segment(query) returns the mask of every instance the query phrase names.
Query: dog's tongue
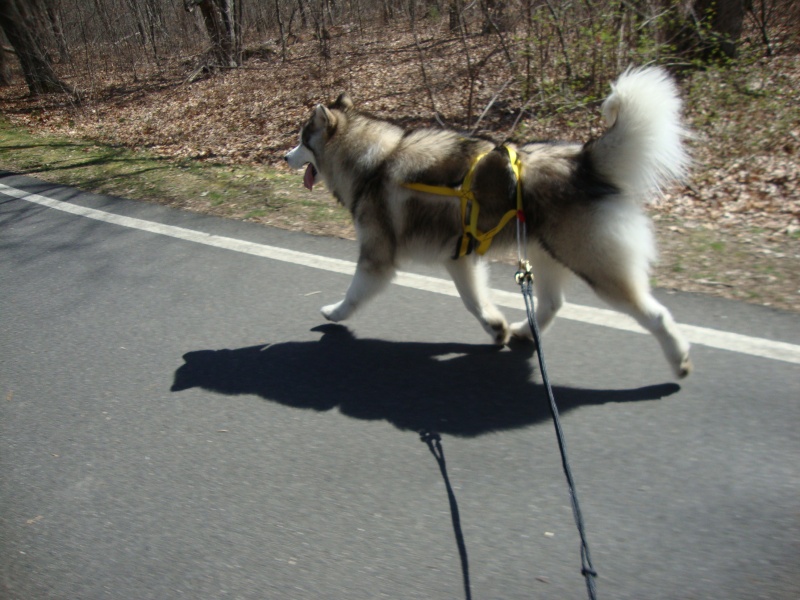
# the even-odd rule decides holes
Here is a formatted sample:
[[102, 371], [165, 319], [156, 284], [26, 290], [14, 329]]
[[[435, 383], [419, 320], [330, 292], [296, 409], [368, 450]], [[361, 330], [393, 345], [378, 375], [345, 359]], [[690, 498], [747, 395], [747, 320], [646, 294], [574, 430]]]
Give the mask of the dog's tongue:
[[304, 177], [304, 186], [308, 189], [313, 191], [314, 179], [315, 181], [316, 170], [314, 166], [309, 163], [305, 172]]

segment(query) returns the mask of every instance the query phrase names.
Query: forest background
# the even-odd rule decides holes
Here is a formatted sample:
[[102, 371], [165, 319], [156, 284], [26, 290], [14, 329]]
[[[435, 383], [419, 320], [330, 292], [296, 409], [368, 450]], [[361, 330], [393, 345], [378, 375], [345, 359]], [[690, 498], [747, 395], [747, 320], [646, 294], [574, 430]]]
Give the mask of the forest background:
[[298, 128], [312, 107], [348, 90], [360, 108], [405, 126], [449, 127], [490, 136], [496, 140], [563, 139], [582, 142], [602, 132], [598, 109], [614, 78], [629, 65], [661, 64], [677, 77], [682, 91], [694, 165], [690, 179], [650, 205], [662, 252], [653, 283], [662, 287], [715, 294], [800, 312], [800, 4], [794, 0], [157, 0], [0, 0], [0, 168], [86, 189], [323, 235], [354, 236], [348, 215], [323, 191], [304, 191], [301, 176], [283, 165], [282, 156], [296, 143]]

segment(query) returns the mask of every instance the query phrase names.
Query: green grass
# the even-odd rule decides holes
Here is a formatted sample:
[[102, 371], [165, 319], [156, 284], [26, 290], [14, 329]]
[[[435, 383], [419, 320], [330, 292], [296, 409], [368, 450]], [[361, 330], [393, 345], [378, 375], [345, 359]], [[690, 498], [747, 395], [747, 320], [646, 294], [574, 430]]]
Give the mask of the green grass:
[[724, 252], [726, 247], [726, 246], [725, 242], [720, 241], [710, 242], [709, 246], [712, 250], [718, 253]]
[[265, 221], [276, 218], [316, 229], [324, 229], [331, 221], [338, 227], [345, 227], [350, 218], [325, 192], [315, 192], [310, 200], [303, 198], [309, 193], [302, 188], [300, 176], [267, 166], [233, 166], [198, 160], [166, 158], [144, 150], [134, 150], [92, 142], [31, 133], [0, 118], [0, 168], [93, 192], [157, 203], [231, 218]]

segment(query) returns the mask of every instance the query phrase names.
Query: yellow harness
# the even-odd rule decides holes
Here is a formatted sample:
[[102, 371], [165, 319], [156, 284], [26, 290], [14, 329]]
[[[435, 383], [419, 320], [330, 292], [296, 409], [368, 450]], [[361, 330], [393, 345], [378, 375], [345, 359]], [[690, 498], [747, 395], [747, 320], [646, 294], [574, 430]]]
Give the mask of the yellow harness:
[[444, 196], [459, 197], [461, 205], [462, 224], [464, 232], [458, 242], [454, 259], [470, 254], [474, 248], [478, 255], [483, 255], [489, 248], [494, 237], [516, 216], [520, 221], [524, 223], [524, 214], [522, 204], [522, 164], [515, 151], [504, 144], [503, 148], [507, 151], [512, 169], [516, 178], [516, 208], [505, 213], [496, 227], [486, 232], [479, 231], [477, 226], [480, 207], [471, 188], [473, 176], [477, 166], [487, 153], [480, 154], [473, 159], [466, 176], [458, 188], [453, 188], [416, 183], [409, 183], [403, 184], [406, 188], [425, 193]]

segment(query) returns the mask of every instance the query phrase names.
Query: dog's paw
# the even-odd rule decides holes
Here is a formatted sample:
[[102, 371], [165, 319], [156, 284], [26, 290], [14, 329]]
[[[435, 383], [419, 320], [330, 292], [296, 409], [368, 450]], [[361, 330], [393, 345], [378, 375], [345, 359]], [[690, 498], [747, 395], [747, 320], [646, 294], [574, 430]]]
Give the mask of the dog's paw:
[[508, 327], [507, 323], [504, 319], [499, 321], [492, 321], [487, 324], [488, 325], [487, 330], [492, 337], [495, 344], [500, 345], [504, 345], [509, 341], [511, 333]]
[[338, 322], [342, 320], [346, 317], [342, 308], [344, 301], [342, 301], [337, 303], [325, 306], [321, 308], [321, 314], [328, 320], [332, 322]]
[[678, 378], [681, 379], [688, 377], [692, 372], [694, 367], [692, 362], [687, 353], [683, 358], [680, 363], [676, 368], [675, 371]]
[[510, 334], [515, 340], [522, 341], [533, 341], [533, 335], [527, 320], [514, 323], [510, 326]]

